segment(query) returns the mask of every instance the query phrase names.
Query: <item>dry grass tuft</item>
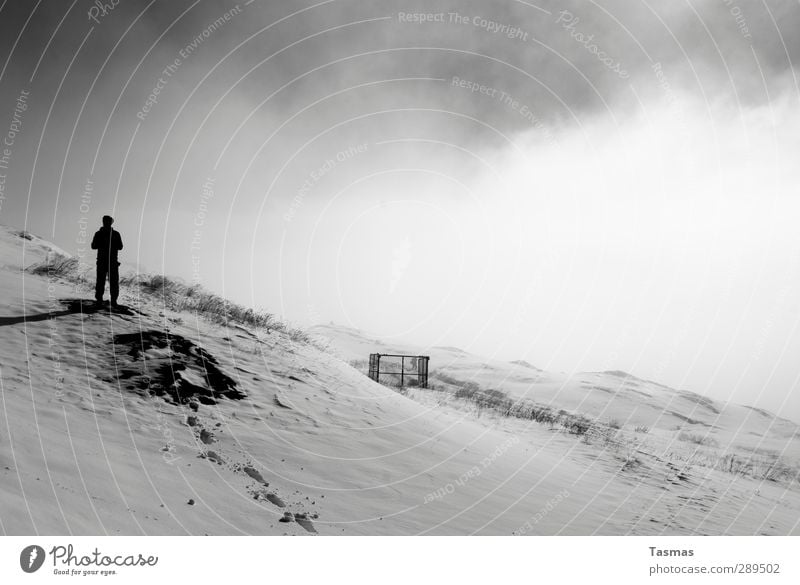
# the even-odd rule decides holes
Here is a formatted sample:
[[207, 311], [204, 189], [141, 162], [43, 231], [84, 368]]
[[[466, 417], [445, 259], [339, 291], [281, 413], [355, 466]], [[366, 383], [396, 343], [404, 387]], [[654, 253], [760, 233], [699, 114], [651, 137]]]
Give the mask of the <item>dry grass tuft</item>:
[[[319, 349], [327, 351], [326, 345], [314, 338], [302, 329], [291, 326], [270, 313], [249, 308], [227, 300], [216, 294], [209, 292], [199, 285], [189, 285], [177, 279], [161, 275], [136, 274], [120, 277], [120, 287], [158, 301], [163, 308], [178, 312], [188, 312], [212, 322], [225, 325], [235, 323], [255, 330], [278, 331], [283, 333], [294, 342], [313, 345]], [[78, 259], [65, 257], [60, 255], [54, 255], [46, 260], [27, 268], [27, 272], [37, 275], [63, 279], [75, 283], [84, 283], [86, 279], [79, 271], [80, 265]]]

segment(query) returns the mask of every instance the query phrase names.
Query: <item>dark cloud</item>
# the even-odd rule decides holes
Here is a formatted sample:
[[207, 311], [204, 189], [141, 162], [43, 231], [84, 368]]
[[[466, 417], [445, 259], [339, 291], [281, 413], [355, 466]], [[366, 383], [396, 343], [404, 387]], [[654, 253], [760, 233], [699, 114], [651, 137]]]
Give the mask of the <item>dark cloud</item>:
[[[208, 165], [239, 125], [243, 125], [230, 147], [241, 154], [227, 163], [238, 169], [269, 134], [281, 128], [277, 141], [265, 149], [274, 160], [345, 120], [388, 110], [396, 111], [340, 126], [336, 132], [352, 140], [430, 136], [458, 143], [502, 143], [496, 132], [510, 134], [539, 127], [557, 135], [560, 125], [572, 125], [599, 114], [625, 121], [644, 102], [665, 99], [665, 86], [703, 100], [725, 99], [749, 108], [794, 88], [794, 66], [800, 54], [800, 5], [789, 0], [754, 3], [720, 0], [690, 2], [541, 0], [422, 0], [332, 1], [307, 10], [314, 3], [256, 0], [252, 3], [124, 0], [93, 21], [87, 14], [94, 2], [5, 2], [0, 18], [0, 59], [8, 64], [0, 90], [0, 112], [10, 112], [21, 87], [31, 87], [31, 111], [16, 162], [17, 177], [27, 175], [47, 112], [52, 110], [37, 164], [65, 166], [66, 184], [82, 185], [97, 154], [101, 172], [109, 168], [109, 188], [116, 187], [120, 167], [137, 124], [141, 141], [129, 156], [129, 167], [178, 164], [181, 151], [198, 132]], [[181, 63], [144, 121], [136, 118], [168, 66], [180, 57]], [[59, 189], [59, 178], [38, 173], [35, 192], [46, 198]], [[440, 13], [444, 22], [401, 22], [401, 14]], [[242, 11], [218, 27], [213, 23], [236, 6]], [[24, 209], [22, 200], [5, 204], [4, 211]], [[166, 148], [159, 149], [168, 128], [173, 127]], [[441, 80], [389, 81], [401, 78], [433, 78]], [[193, 42], [197, 45], [188, 57], [180, 56]]]
[[[580, 113], [627, 103], [631, 84], [645, 91], [656, 83], [650, 66], [659, 61], [673, 83], [702, 94], [733, 93], [747, 102], [765, 99], [761, 73], [770, 85], [786, 78], [800, 55], [800, 39], [792, 32], [800, 29], [800, 6], [789, 0], [759, 4], [710, 0], [690, 3], [634, 2], [619, 0], [596, 2], [541, 0], [535, 2], [470, 0], [401, 1], [381, 0], [374, 2], [334, 1], [287, 19], [251, 40], [227, 61], [226, 67], [242, 72], [274, 51], [320, 31], [340, 27], [295, 45], [252, 74], [268, 88], [334, 59], [367, 52], [375, 53], [320, 70], [297, 87], [303, 91], [315, 85], [318, 91], [391, 77], [428, 75], [449, 78], [455, 75], [505, 92], [531, 103], [546, 117], [570, 117], [567, 109]], [[51, 86], [57, 82], [89, 28], [95, 27], [71, 74], [81, 79], [91, 78], [129, 25], [138, 17], [108, 68], [128, 72], [161, 36], [141, 70], [152, 74], [188, 42], [235, 3], [123, 1], [95, 23], [86, 16], [94, 3], [79, 1], [50, 39], [70, 4], [43, 1], [31, 19], [9, 63], [8, 78], [29, 76], [47, 42], [51, 42], [38, 74]], [[243, 8], [245, 17], [234, 20], [208, 41], [183, 74], [207, 70], [230, 49], [265, 26], [313, 3], [257, 1]], [[523, 125], [488, 101], [464, 92], [445, 91], [448, 102], [506, 128]], [[1, 21], [4, 57], [29, 15], [34, 3], [19, 1], [5, 4]], [[445, 22], [399, 23], [401, 13], [443, 13]], [[525, 39], [511, 38], [484, 25], [490, 22], [518, 29]], [[630, 74], [623, 80], [599, 60], [598, 52]], [[290, 90], [273, 103], [278, 107], [290, 105], [297, 97]], [[387, 16], [389, 20], [358, 24], [351, 23]], [[409, 100], [419, 97], [420, 88], [410, 89]], [[454, 22], [456, 12], [466, 24]]]

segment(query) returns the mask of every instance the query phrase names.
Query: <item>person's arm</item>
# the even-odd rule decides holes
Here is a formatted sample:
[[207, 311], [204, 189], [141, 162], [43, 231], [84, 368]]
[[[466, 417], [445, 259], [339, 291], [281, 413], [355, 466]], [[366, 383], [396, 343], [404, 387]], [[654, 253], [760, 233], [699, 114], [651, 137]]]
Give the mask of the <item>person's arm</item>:
[[123, 244], [122, 242], [120, 233], [116, 231], [114, 231], [115, 236], [115, 246], [117, 250], [122, 250], [123, 248]]
[[91, 245], [91, 249], [96, 250], [94, 249], [98, 249], [98, 243], [97, 241], [99, 232], [96, 232], [93, 237], [93, 239]]

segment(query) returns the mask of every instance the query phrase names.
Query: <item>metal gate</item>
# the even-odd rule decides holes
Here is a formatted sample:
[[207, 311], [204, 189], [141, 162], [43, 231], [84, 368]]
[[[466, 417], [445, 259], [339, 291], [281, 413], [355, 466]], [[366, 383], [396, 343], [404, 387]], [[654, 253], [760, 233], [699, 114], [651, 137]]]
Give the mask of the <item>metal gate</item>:
[[[428, 388], [428, 376], [429, 356], [394, 354], [376, 354], [370, 354], [368, 375], [373, 380], [379, 383], [396, 386], [415, 385], [422, 388]], [[416, 384], [410, 383], [415, 380]]]

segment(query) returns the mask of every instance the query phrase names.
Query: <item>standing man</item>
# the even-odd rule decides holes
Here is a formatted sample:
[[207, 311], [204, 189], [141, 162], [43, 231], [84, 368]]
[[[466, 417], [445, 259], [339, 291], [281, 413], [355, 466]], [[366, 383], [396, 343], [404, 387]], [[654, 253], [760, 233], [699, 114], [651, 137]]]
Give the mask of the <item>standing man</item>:
[[95, 233], [90, 247], [97, 250], [97, 275], [95, 297], [98, 304], [102, 304], [106, 279], [108, 276], [110, 283], [110, 290], [111, 306], [116, 308], [119, 291], [119, 263], [117, 259], [118, 253], [123, 247], [120, 233], [111, 228], [114, 219], [107, 215], [102, 218], [103, 226]]

